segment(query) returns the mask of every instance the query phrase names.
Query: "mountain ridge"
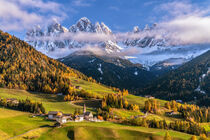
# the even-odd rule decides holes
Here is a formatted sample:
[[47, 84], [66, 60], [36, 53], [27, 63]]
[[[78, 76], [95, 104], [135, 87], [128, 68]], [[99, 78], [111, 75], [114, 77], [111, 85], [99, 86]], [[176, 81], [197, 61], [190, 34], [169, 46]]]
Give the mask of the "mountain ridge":
[[74, 24], [67, 29], [57, 22], [53, 22], [45, 29], [41, 29], [41, 27], [40, 26], [36, 26], [31, 30], [29, 30], [26, 34], [26, 42], [27, 42], [36, 48], [36, 49], [41, 51], [46, 54], [49, 52], [56, 50], [58, 48], [66, 48], [68, 49], [81, 48], [87, 45], [99, 46], [104, 49], [107, 53], [118, 52], [119, 52], [120, 48], [115, 42], [111, 40], [105, 41], [95, 42], [95, 43], [83, 41], [79, 41], [71, 39], [55, 40], [42, 40], [42, 38], [59, 37], [64, 33], [79, 33], [83, 32], [88, 33], [105, 34], [107, 35], [112, 34], [112, 32], [102, 21], [101, 25], [98, 21], [94, 24], [92, 24], [90, 20], [85, 17], [83, 17]]
[[209, 96], [210, 96], [210, 86], [209, 80], [210, 76], [209, 72], [210, 66], [210, 49], [209, 51], [197, 57], [176, 69], [171, 71], [160, 77], [151, 84], [146, 86], [145, 88], [139, 90], [139, 95], [145, 95], [147, 94], [152, 95], [159, 98], [171, 100], [172, 99], [187, 101], [196, 101], [198, 104], [203, 105], [208, 105], [208, 104], [210, 100]]
[[122, 59], [118, 57], [114, 57], [100, 56], [93, 53], [92, 52], [84, 51], [83, 52], [79, 51], [80, 52], [75, 52], [63, 58], [58, 59], [58, 60], [66, 65], [78, 70], [87, 75], [92, 77], [101, 83], [110, 86], [117, 87], [121, 89], [125, 88], [126, 89], [134, 89], [138, 87], [142, 87], [156, 77], [153, 73], [149, 72], [145, 69], [139, 64], [134, 64], [129, 61], [125, 59]]
[[[67, 28], [64, 27], [56, 21], [51, 23], [46, 29], [37, 26], [30, 30], [26, 34], [26, 41], [39, 51], [40, 51], [49, 56], [55, 58], [60, 58], [68, 55], [74, 51], [75, 48], [77, 51], [82, 48], [87, 46], [94, 47], [96, 46], [102, 49], [105, 53], [112, 54], [123, 53], [129, 51], [129, 49], [136, 49], [136, 51], [132, 53], [126, 53], [120, 58], [127, 59], [133, 63], [139, 63], [149, 69], [154, 65], [172, 58], [180, 58], [185, 59], [188, 61], [197, 56], [205, 52], [210, 49], [209, 45], [203, 45], [199, 44], [195, 45], [182, 45], [178, 46], [170, 45], [170, 41], [163, 37], [158, 38], [149, 34], [155, 32], [155, 30], [159, 28], [157, 23], [152, 25], [153, 26], [146, 25], [144, 29], [141, 29], [137, 26], [134, 27], [133, 31], [124, 33], [113, 33], [111, 29], [102, 22], [102, 23], [97, 22], [93, 24], [87, 17], [83, 17], [74, 24]], [[82, 33], [85, 34], [79, 37], [83, 39], [76, 40], [73, 36], [77, 35]], [[62, 52], [66, 52], [62, 55], [57, 55], [56, 52]], [[120, 36], [123, 38], [121, 40], [115, 39]], [[61, 37], [63, 33], [65, 37], [63, 40]], [[71, 35], [66, 37], [65, 34], [67, 34], [70, 33]], [[96, 41], [96, 36], [99, 41]], [[94, 40], [90, 41], [92, 37]], [[93, 35], [91, 38], [91, 34]], [[198, 46], [200, 46], [198, 50]]]

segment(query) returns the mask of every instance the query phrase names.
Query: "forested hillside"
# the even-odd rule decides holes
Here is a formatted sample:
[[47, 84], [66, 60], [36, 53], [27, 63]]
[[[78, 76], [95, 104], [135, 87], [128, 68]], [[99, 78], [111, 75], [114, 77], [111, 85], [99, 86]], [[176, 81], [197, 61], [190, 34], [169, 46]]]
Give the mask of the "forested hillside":
[[78, 70], [88, 76], [92, 77], [99, 82], [109, 86], [111, 86], [123, 89], [135, 89], [141, 87], [143, 87], [145, 84], [150, 82], [156, 76], [151, 72], [147, 71], [139, 64], [134, 64], [129, 61], [118, 57], [100, 56], [96, 55], [91, 52], [83, 51], [79, 52], [76, 52], [70, 55], [63, 58], [57, 59], [60, 61], [68, 66], [69, 66], [77, 70]]
[[210, 99], [210, 50], [202, 55], [196, 58], [177, 69], [172, 71], [165, 75], [161, 77], [145, 88], [139, 90], [141, 95], [149, 94], [159, 98], [171, 100], [172, 99], [180, 99], [186, 101], [195, 101], [200, 105], [209, 105]]
[[53, 59], [51, 59], [41, 53], [37, 51], [32, 47], [26, 43], [11, 35], [7, 33], [0, 31], [0, 87], [14, 88], [18, 88], [26, 90], [34, 91], [38, 91], [48, 93], [57, 93], [61, 92], [66, 94], [68, 90], [72, 85], [69, 77], [75, 77], [85, 79], [89, 79], [81, 73], [75, 70], [65, 66], [65, 65]]

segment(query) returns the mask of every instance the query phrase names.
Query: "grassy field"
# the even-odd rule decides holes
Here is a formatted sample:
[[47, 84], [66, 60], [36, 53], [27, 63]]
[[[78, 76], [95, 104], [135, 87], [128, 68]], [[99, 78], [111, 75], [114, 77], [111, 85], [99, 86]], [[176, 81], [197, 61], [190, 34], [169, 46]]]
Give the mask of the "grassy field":
[[[166, 130], [148, 128], [122, 125], [111, 122], [92, 123], [90, 122], [73, 123], [75, 122], [67, 123], [64, 127], [60, 128], [44, 127], [49, 125], [52, 126], [55, 122], [48, 121], [41, 117], [36, 117], [34, 118], [30, 117], [31, 114], [23, 112], [11, 110], [10, 109], [0, 108], [0, 138], [6, 139], [12, 137], [16, 140], [27, 139], [37, 139], [41, 140], [62, 139], [62, 140], [69, 139], [81, 140], [108, 139], [131, 139], [129, 140], [136, 139], [142, 140], [145, 139], [162, 139], [165, 134]], [[34, 101], [42, 102], [47, 111], [62, 111], [65, 113], [73, 113], [76, 108], [82, 108], [83, 104], [85, 103], [89, 106], [88, 110], [95, 111], [90, 107], [94, 107], [97, 103], [98, 106], [100, 101], [94, 102], [94, 100], [86, 101], [80, 101], [73, 103], [67, 102], [63, 102], [63, 97], [51, 94], [47, 94], [35, 93], [22, 90], [0, 88], [0, 97], [9, 98], [25, 99], [28, 98]], [[141, 112], [132, 111], [120, 109], [113, 109], [114, 115], [115, 115], [127, 118], [132, 117], [130, 116], [145, 115]], [[147, 99], [142, 97], [138, 97], [133, 95], [126, 96], [128, 101], [139, 105], [143, 108], [144, 104]], [[189, 139], [191, 135], [179, 132], [173, 131], [169, 131], [170, 135], [174, 137], [174, 140]], [[174, 121], [175, 118], [159, 115], [149, 114], [147, 117], [151, 119], [165, 119], [168, 121]], [[99, 94], [103, 95], [112, 92], [111, 90], [104, 87], [104, 90], [94, 90]], [[209, 124], [201, 124], [208, 130], [209, 130]], [[162, 107], [164, 105], [165, 101], [159, 100]]]
[[[22, 90], [8, 89], [0, 88], [0, 97], [7, 98], [11, 98], [24, 99], [28, 98], [32, 100], [33, 101], [37, 101], [42, 102], [47, 112], [50, 111], [61, 111], [65, 113], [73, 113], [75, 110], [75, 108], [81, 108], [82, 110], [82, 106], [78, 106], [70, 103], [71, 102], [64, 102], [63, 100], [63, 96], [59, 96], [51, 94], [45, 94], [30, 92]], [[88, 110], [95, 111], [93, 110], [89, 108]]]
[[[0, 97], [7, 98], [11, 98], [24, 99], [28, 98], [34, 101], [37, 101], [42, 102], [47, 111], [59, 110], [64, 112], [67, 113], [72, 113], [75, 109], [76, 108], [82, 108], [83, 103], [92, 104], [88, 101], [81, 102], [82, 104], [76, 103], [76, 105], [74, 105], [68, 102], [63, 102], [63, 96], [58, 96], [54, 94], [45, 94], [33, 92], [29, 92], [24, 90], [0, 88]], [[84, 81], [80, 81], [83, 83], [81, 83], [77, 81], [78, 85], [82, 86], [81, 87], [91, 91], [92, 90], [91, 94], [92, 93], [98, 95], [100, 95], [102, 98], [105, 94], [112, 93], [114, 92], [110, 89], [102, 85], [99, 86], [98, 84], [88, 82]], [[127, 95], [126, 98], [130, 104], [131, 103], [136, 104], [143, 108], [144, 104], [145, 101], [149, 99], [146, 98], [132, 95]], [[161, 106], [165, 106], [164, 105], [166, 101], [161, 100], [157, 99], [160, 103]]]
[[[127, 101], [132, 103], [135, 104], [139, 105], [142, 109], [144, 106], [145, 101], [149, 99], [148, 98], [137, 96], [129, 94], [129, 95], [126, 96]], [[165, 105], [166, 101], [158, 99], [156, 99], [160, 104], [161, 108], [162, 107]]]
[[201, 123], [201, 124], [206, 130], [206, 131], [210, 132], [210, 122], [208, 123]]
[[72, 84], [76, 86], [80, 86], [81, 88], [86, 90], [91, 93], [101, 98], [106, 94], [111, 93], [115, 92], [113, 91], [109, 88], [103, 85], [102, 85], [95, 83], [90, 82], [82, 80], [78, 79], [80, 80], [72, 78], [71, 83], [72, 81]]
[[34, 129], [47, 125], [51, 125], [54, 123], [43, 119], [43, 117], [39, 117], [31, 118], [29, 113], [22, 112], [18, 111], [10, 110], [11, 109], [0, 108], [0, 136], [3, 135], [7, 135], [7, 137], [11, 137], [22, 134], [30, 130]]
[[117, 116], [125, 118], [131, 118], [132, 116], [143, 115], [145, 114], [139, 111], [135, 111], [122, 109], [113, 109], [113, 112], [114, 116]]
[[[98, 100], [86, 100], [82, 101], [66, 102], [63, 101], [63, 96], [59, 96], [52, 94], [44, 94], [32, 92], [24, 91], [25, 90], [10, 89], [0, 88], [0, 97], [9, 98], [25, 99], [28, 98], [34, 101], [37, 101], [42, 102], [47, 112], [50, 111], [61, 111], [65, 113], [72, 113], [74, 112], [76, 108], [78, 108], [82, 109], [84, 104], [85, 103], [88, 108], [86, 109], [93, 112], [93, 113], [96, 111], [95, 108], [100, 106], [100, 101]], [[120, 109], [114, 109], [114, 114], [119, 117], [121, 117], [128, 118], [132, 116], [143, 115], [143, 113], [141, 112], [132, 111]], [[144, 108], [144, 102], [149, 99], [142, 97], [140, 97], [132, 95], [127, 95], [126, 98], [130, 103], [132, 103], [140, 105], [140, 107]], [[169, 117], [162, 115], [157, 115], [151, 114], [147, 117], [151, 119], [153, 119], [154, 118], [159, 120], [163, 120], [164, 119], [169, 122], [172, 121], [176, 120], [176, 118]], [[163, 107], [166, 101], [161, 100], [157, 99], [160, 103]], [[110, 93], [112, 92], [110, 91], [109, 91]]]
[[[5, 114], [0, 113], [0, 136], [1, 140], [7, 139], [12, 137], [12, 139], [17, 140], [29, 139], [46, 140], [59, 139], [66, 140], [70, 139], [81, 140], [107, 139], [126, 140], [128, 139], [133, 140], [144, 140], [153, 138], [158, 140], [159, 139], [161, 140], [165, 134], [165, 130], [148, 128], [132, 126], [128, 126], [114, 123], [110, 122], [101, 122], [97, 123], [91, 122], [78, 122], [80, 123], [71, 122], [64, 125], [63, 127], [59, 128], [45, 127], [51, 125], [52, 126], [55, 122], [45, 120], [43, 117], [38, 117], [32, 118], [29, 113], [21, 112], [3, 108], [0, 108], [0, 111]], [[169, 131], [170, 135], [175, 138], [172, 140], [181, 140], [181, 139], [185, 140], [190, 139], [191, 135], [174, 131]]]
[[[127, 140], [149, 140], [151, 139], [162, 140], [164, 136], [166, 131], [159, 129], [154, 129], [141, 127], [129, 126], [122, 125], [109, 122], [92, 123], [88, 122], [83, 122], [77, 123], [71, 122], [73, 123], [67, 123], [65, 127], [61, 128], [55, 128], [50, 130], [46, 133], [42, 135], [41, 135], [40, 139], [44, 139], [48, 140], [53, 139], [60, 139], [62, 138], [63, 140], [68, 139], [83, 140], [95, 140], [100, 139]], [[187, 134], [173, 131], [169, 131], [170, 134], [173, 138], [173, 140], [187, 140], [192, 136]], [[57, 134], [56, 136], [53, 134]]]

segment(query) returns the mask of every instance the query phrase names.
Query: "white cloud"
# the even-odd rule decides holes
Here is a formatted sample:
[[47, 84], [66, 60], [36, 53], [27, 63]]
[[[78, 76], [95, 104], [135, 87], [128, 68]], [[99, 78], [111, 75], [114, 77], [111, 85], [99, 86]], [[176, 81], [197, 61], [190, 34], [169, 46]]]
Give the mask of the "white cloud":
[[210, 22], [210, 17], [205, 17], [191, 16], [187, 16], [189, 17], [177, 18], [168, 22], [165, 22], [161, 23], [162, 28], [166, 31], [164, 32], [168, 32], [168, 36], [171, 40], [172, 42], [174, 39], [174, 44], [178, 43], [187, 44], [197, 44], [210, 43], [210, 26], [209, 28]]
[[[41, 0], [9, 0], [11, 1], [5, 0], [0, 0], [0, 27], [2, 30], [9, 31], [18, 31], [26, 29], [31, 27], [36, 24], [42, 24], [47, 22], [46, 18], [48, 20], [54, 17], [63, 17], [66, 15], [62, 12], [57, 13], [59, 14], [55, 14], [56, 11], [61, 11], [61, 5], [58, 4], [53, 2], [44, 2]], [[48, 15], [51, 13], [53, 13], [52, 15]]]
[[209, 29], [210, 21], [210, 15], [209, 17], [210, 12], [210, 8], [208, 7], [199, 7], [198, 5], [194, 5], [188, 2], [176, 2], [178, 1], [170, 3], [166, 3], [158, 7], [161, 10], [166, 12], [170, 18], [168, 18], [164, 21], [162, 21], [158, 24], [160, 28], [158, 34], [160, 31], [165, 34], [168, 40], [169, 39], [170, 40], [172, 44], [201, 44], [210, 43], [210, 27]]
[[60, 10], [61, 5], [57, 3], [48, 1], [46, 2], [41, 1], [43, 0], [11, 0], [11, 1], [16, 3], [20, 5], [22, 5], [28, 7], [28, 6], [31, 7], [38, 8], [38, 10], [45, 11], [50, 11], [55, 13], [60, 12], [61, 12], [61, 8]]
[[120, 9], [118, 7], [114, 6], [110, 6], [109, 8], [110, 10], [119, 11]]
[[72, 3], [73, 6], [84, 7], [88, 7], [92, 5], [87, 1], [89, 0], [74, 0]]
[[72, 40], [80, 42], [93, 42], [93, 43], [106, 41], [111, 40], [115, 40], [115, 36], [113, 35], [109, 35], [100, 33], [96, 33], [80, 32], [76, 33], [66, 32], [67, 33], [63, 33], [58, 36], [49, 36], [39, 37], [27, 38], [28, 40], [33, 41], [39, 40], [40, 41], [59, 41], [68, 40]]
[[167, 15], [172, 16], [177, 16], [186, 14], [191, 12], [191, 13], [195, 12], [192, 5], [190, 3], [186, 2], [174, 1], [175, 2], [171, 2], [162, 4], [161, 5], [156, 7], [155, 9], [158, 10], [158, 9], [163, 11], [167, 11]]
[[149, 2], [145, 2], [144, 5], [145, 6], [150, 6], [155, 4], [159, 2], [157, 1], [147, 1]]
[[94, 53], [96, 55], [102, 56], [105, 55], [109, 55], [104, 51], [106, 50], [101, 49], [103, 48], [96, 45], [86, 45], [79, 50], [81, 51], [86, 51]]

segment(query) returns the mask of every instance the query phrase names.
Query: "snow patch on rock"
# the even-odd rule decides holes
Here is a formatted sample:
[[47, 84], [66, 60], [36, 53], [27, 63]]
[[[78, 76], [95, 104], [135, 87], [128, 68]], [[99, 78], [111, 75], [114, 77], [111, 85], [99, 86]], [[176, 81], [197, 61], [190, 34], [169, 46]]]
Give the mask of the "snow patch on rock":
[[102, 65], [103, 64], [99, 64], [98, 71], [102, 74], [103, 74], [102, 67], [101, 69]]

